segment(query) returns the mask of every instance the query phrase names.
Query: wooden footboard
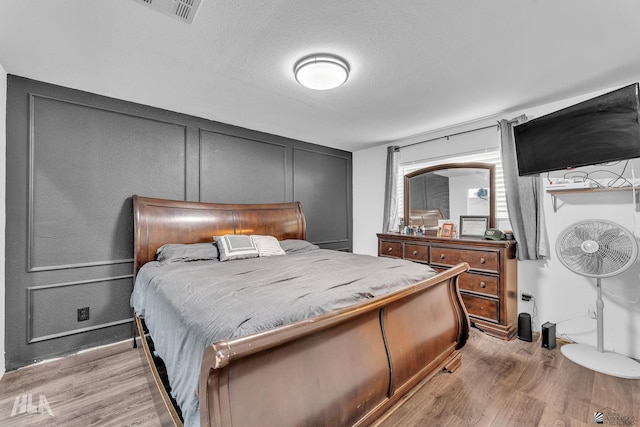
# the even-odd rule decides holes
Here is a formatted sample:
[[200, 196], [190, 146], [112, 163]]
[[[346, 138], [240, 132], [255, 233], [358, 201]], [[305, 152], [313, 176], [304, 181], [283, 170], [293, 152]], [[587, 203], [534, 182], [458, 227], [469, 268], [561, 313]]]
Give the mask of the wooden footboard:
[[469, 268], [463, 263], [409, 288], [338, 311], [243, 338], [211, 344], [205, 351], [201, 367], [199, 393], [201, 426], [304, 426], [369, 425], [424, 380], [444, 368], [454, 370], [460, 363], [458, 349], [464, 345], [468, 336], [468, 317], [457, 288], [457, 276]]

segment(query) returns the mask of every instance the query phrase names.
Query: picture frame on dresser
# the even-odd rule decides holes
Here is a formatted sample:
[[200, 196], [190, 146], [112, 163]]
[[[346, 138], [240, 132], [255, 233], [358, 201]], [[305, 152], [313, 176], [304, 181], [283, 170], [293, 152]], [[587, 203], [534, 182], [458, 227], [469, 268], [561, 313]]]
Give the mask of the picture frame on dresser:
[[452, 238], [453, 234], [454, 224], [449, 222], [442, 224], [442, 227], [440, 237], [445, 238]]
[[489, 227], [489, 216], [469, 215], [460, 215], [460, 237], [465, 237], [478, 238], [483, 237], [485, 232]]

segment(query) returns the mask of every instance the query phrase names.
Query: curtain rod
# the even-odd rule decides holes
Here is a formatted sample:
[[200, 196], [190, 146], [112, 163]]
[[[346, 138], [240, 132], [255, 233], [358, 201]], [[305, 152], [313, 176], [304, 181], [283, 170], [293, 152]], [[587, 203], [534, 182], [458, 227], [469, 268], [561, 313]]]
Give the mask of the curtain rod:
[[396, 151], [400, 151], [402, 149], [420, 144], [426, 143], [442, 139], [448, 139], [451, 137], [474, 132], [487, 129], [493, 128], [497, 128], [499, 124], [491, 125], [474, 129], [459, 132], [448, 135], [438, 137], [427, 140], [417, 142], [398, 147]]

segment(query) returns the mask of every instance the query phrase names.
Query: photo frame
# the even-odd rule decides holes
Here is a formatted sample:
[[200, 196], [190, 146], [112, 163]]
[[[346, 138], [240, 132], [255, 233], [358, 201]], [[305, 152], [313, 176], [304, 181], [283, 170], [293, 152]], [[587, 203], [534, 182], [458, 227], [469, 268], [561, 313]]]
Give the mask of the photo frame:
[[446, 222], [448, 223], [443, 223], [442, 226], [441, 230], [440, 237], [445, 238], [453, 238], [454, 224], [450, 222]]
[[483, 237], [485, 232], [489, 227], [489, 216], [460, 216], [460, 237]]

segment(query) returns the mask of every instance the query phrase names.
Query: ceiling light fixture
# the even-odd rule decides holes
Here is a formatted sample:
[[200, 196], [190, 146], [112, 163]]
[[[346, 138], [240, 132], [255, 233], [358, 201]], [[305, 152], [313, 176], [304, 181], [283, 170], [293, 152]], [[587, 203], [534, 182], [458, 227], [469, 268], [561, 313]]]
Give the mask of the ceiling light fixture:
[[350, 71], [348, 63], [344, 60], [336, 56], [327, 54], [315, 54], [303, 58], [296, 63], [294, 67], [295, 78], [301, 85], [313, 90], [326, 90], [335, 88], [346, 82]]

